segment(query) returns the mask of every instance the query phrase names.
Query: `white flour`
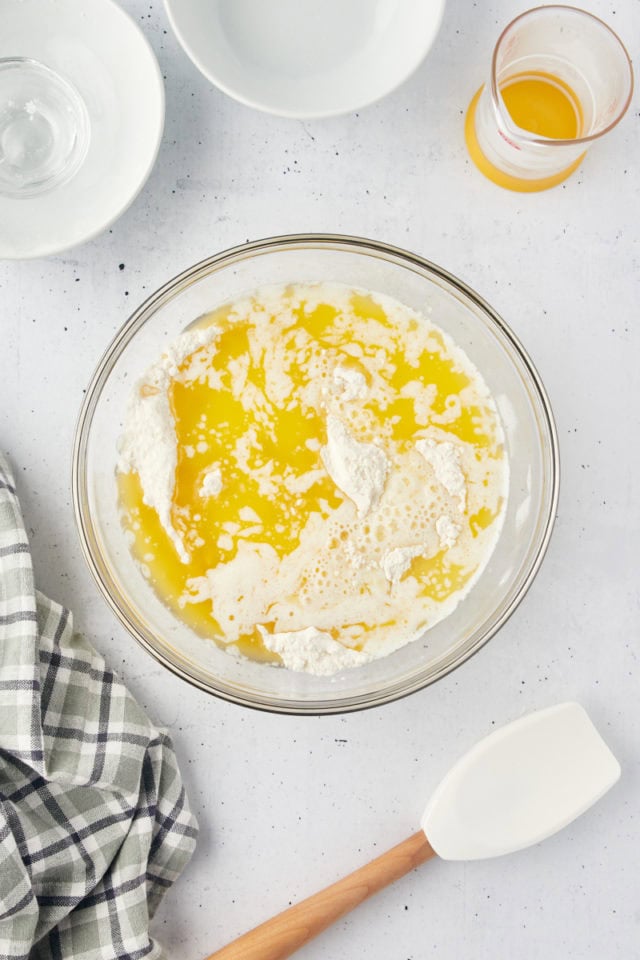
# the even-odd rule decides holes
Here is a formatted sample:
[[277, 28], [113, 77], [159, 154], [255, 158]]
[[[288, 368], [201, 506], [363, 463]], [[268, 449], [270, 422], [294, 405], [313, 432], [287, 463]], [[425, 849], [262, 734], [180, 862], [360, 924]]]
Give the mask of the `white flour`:
[[361, 443], [351, 436], [342, 422], [336, 416], [330, 415], [326, 419], [327, 431], [327, 445], [321, 449], [320, 454], [325, 467], [335, 484], [356, 506], [360, 517], [366, 516], [379, 501], [382, 495], [389, 466], [389, 462], [383, 450], [374, 444]]
[[364, 375], [354, 367], [339, 365], [334, 368], [332, 377], [336, 392], [340, 395], [342, 400], [347, 401], [358, 399], [364, 399], [368, 394], [366, 379]]
[[413, 559], [424, 554], [427, 548], [422, 544], [417, 545], [398, 547], [386, 553], [383, 558], [381, 565], [386, 578], [392, 583], [398, 582], [401, 578], [409, 569]]
[[330, 634], [316, 630], [315, 626], [292, 632], [269, 633], [263, 626], [258, 625], [258, 630], [267, 649], [279, 655], [285, 667], [292, 670], [308, 672], [317, 675], [332, 675], [343, 669], [362, 665], [372, 659], [364, 653], [353, 650], [333, 640]]
[[437, 480], [453, 497], [457, 498], [459, 512], [464, 513], [466, 505], [466, 487], [465, 478], [460, 463], [460, 448], [450, 441], [440, 442], [430, 439], [419, 439], [415, 445], [417, 450], [433, 469]]
[[436, 529], [440, 542], [441, 549], [448, 549], [454, 546], [461, 532], [461, 527], [455, 523], [446, 515], [441, 515], [436, 521]]

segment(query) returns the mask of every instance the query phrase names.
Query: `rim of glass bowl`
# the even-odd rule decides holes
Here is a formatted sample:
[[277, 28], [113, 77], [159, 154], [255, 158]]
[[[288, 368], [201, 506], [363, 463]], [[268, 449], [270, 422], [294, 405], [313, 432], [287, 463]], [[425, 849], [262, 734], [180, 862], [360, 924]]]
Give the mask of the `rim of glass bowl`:
[[[100, 360], [85, 395], [75, 431], [72, 470], [72, 488], [74, 512], [84, 557], [102, 594], [120, 621], [139, 644], [160, 663], [177, 676], [204, 691], [223, 699], [246, 707], [283, 714], [314, 715], [345, 713], [383, 705], [418, 691], [453, 671], [485, 645], [509, 619], [531, 586], [546, 553], [554, 523], [559, 494], [559, 451], [557, 433], [548, 396], [531, 358], [509, 326], [487, 302], [457, 277], [425, 258], [386, 243], [348, 235], [311, 233], [277, 236], [236, 246], [203, 260], [175, 276], [144, 301], [118, 331]], [[394, 262], [422, 275], [444, 281], [458, 291], [498, 329], [522, 362], [538, 395], [550, 444], [550, 494], [537, 550], [525, 568], [519, 589], [503, 612], [473, 643], [454, 650], [440, 659], [436, 670], [427, 668], [410, 677], [368, 693], [323, 700], [276, 699], [269, 696], [247, 696], [223, 682], [213, 682], [198, 675], [176, 656], [171, 657], [157, 647], [154, 635], [131, 620], [127, 604], [110, 575], [109, 566], [101, 555], [89, 507], [86, 463], [87, 445], [94, 413], [103, 388], [115, 363], [136, 333], [159, 308], [195, 281], [225, 266], [266, 253], [299, 246], [361, 252]]]

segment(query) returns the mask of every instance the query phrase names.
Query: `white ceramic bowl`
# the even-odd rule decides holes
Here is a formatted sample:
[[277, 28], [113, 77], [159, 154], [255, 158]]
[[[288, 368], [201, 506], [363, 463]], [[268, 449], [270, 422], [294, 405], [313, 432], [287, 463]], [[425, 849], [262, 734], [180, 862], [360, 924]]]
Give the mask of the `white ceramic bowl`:
[[108, 228], [128, 207], [144, 185], [155, 163], [164, 125], [164, 87], [158, 63], [147, 40], [133, 19], [113, 0], [0, 0], [0, 58], [27, 58], [43, 65], [74, 87], [87, 115], [89, 143], [79, 169], [69, 180], [46, 191], [30, 197], [0, 195], [0, 259], [19, 259], [48, 256], [89, 240]]
[[170, 22], [182, 46], [197, 68], [216, 86], [239, 101], [269, 113], [296, 118], [324, 117], [350, 112], [378, 100], [405, 81], [420, 64], [434, 41], [441, 21], [445, 0], [164, 0]]
[[[520, 603], [541, 562], [551, 533], [558, 497], [558, 455], [556, 435], [549, 402], [531, 361], [507, 325], [476, 293], [441, 268], [407, 252], [377, 242], [349, 237], [306, 235], [254, 242], [222, 253], [192, 267], [158, 290], [134, 313], [109, 346], [86, 393], [76, 435], [73, 481], [75, 509], [85, 556], [103, 594], [128, 630], [153, 656], [179, 676], [216, 695], [241, 704], [279, 712], [300, 713], [342, 712], [392, 701], [442, 677], [486, 643]], [[485, 570], [454, 612], [419, 638], [386, 657], [329, 677], [314, 676], [231, 657], [210, 640], [202, 639], [163, 605], [133, 560], [121, 526], [116, 487], [117, 443], [132, 386], [166, 345], [198, 316], [264, 285], [299, 281], [332, 281], [385, 293], [421, 312], [430, 306], [434, 320], [459, 344], [482, 373], [498, 405], [504, 425], [510, 465], [510, 489], [501, 536]]]

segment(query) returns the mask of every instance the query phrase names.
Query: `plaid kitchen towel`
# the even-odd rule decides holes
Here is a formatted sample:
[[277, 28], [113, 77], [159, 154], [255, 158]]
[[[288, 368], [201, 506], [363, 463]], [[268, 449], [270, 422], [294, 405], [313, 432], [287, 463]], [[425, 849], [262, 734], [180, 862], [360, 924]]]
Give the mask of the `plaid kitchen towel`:
[[180, 873], [194, 849], [197, 828], [187, 802], [172, 746], [166, 733], [154, 729], [138, 704], [87, 641], [73, 632], [71, 614], [35, 590], [29, 547], [11, 471], [0, 453], [0, 959], [31, 958], [35, 960], [132, 960], [162, 957], [161, 947], [149, 937], [148, 923], [163, 894]]

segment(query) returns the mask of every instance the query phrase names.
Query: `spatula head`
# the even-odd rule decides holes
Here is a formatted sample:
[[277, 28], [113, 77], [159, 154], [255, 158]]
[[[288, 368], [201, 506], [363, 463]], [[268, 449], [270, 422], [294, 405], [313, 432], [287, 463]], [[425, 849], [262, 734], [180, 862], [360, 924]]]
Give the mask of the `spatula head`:
[[620, 766], [582, 707], [576, 703], [565, 703], [526, 716], [496, 731], [481, 741], [456, 763], [437, 788], [422, 818], [421, 825], [432, 847], [441, 858], [453, 860], [468, 860], [492, 857], [522, 849], [549, 837], [568, 824], [594, 804], [620, 777]]

